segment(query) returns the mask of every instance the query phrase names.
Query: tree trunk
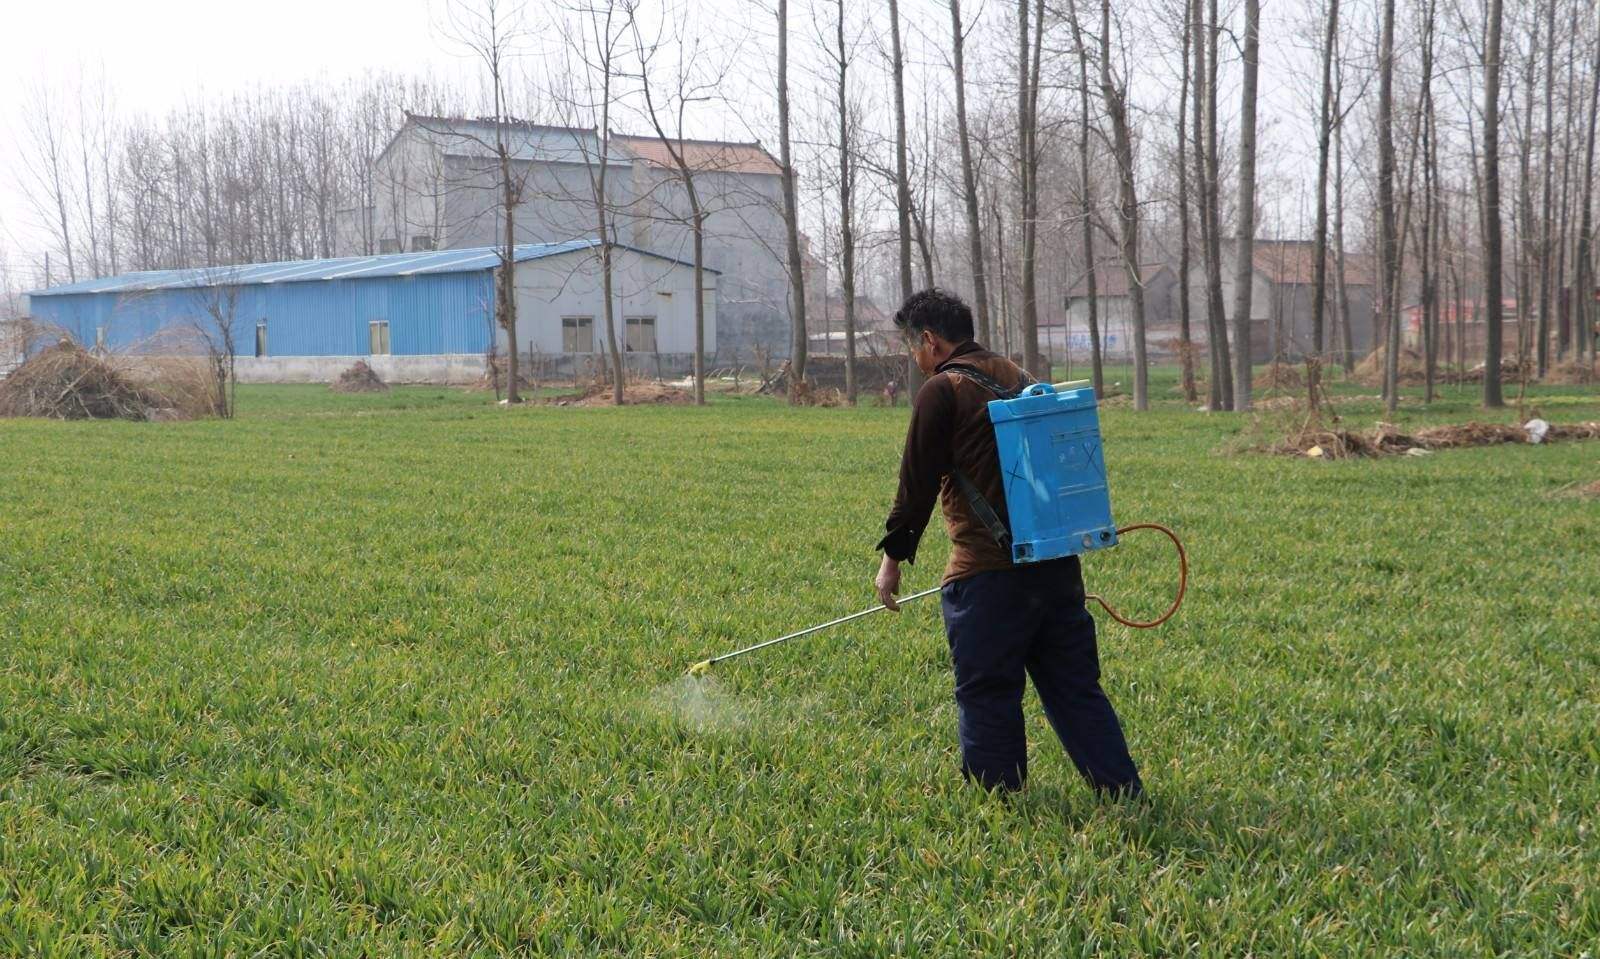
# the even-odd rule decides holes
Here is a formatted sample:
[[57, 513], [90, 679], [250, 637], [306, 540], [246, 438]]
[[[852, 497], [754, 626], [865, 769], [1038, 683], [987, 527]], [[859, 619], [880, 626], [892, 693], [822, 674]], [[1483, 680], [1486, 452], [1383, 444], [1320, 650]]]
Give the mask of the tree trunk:
[[694, 308], [695, 328], [695, 353], [693, 361], [694, 389], [694, 403], [701, 406], [705, 405], [705, 334], [704, 237], [704, 220], [692, 182], [688, 182], [694, 226], [693, 241], [695, 304]]
[[503, 227], [500, 323], [507, 336], [507, 370], [508, 376], [507, 401], [510, 406], [521, 402], [518, 378], [518, 348], [516, 330], [517, 323], [515, 289], [515, 244], [514, 215], [517, 196], [502, 124], [498, 131], [497, 145], [502, 184]]
[[[1574, 357], [1581, 363], [1585, 361], [1585, 351], [1589, 349], [1593, 335], [1591, 324], [1594, 282], [1592, 275], [1593, 221], [1593, 191], [1597, 112], [1600, 108], [1600, 46], [1597, 46], [1596, 60], [1590, 64], [1592, 83], [1587, 105], [1587, 123], [1583, 188], [1581, 194], [1580, 224], [1577, 242], [1571, 298], [1572, 304]], [[1592, 365], [1592, 354], [1588, 361]]]
[[1076, 0], [1068, 0], [1069, 15], [1079, 62], [1080, 98], [1080, 127], [1079, 152], [1082, 240], [1084, 253], [1088, 334], [1091, 342], [1091, 382], [1097, 397], [1104, 396], [1103, 353], [1099, 329], [1098, 290], [1094, 245], [1092, 178], [1089, 163], [1090, 125], [1088, 67], [1087, 51], [1083, 41], [1081, 26], [1076, 9]]
[[1036, 269], [1037, 208], [1036, 185], [1038, 156], [1036, 145], [1036, 99], [1030, 80], [1035, 80], [1038, 74], [1036, 45], [1030, 45], [1030, 0], [1018, 0], [1018, 145], [1020, 210], [1018, 226], [1021, 232], [1021, 335], [1024, 368], [1036, 376], [1040, 373], [1037, 328]]
[[993, 347], [981, 222], [967, 115], [965, 94], [964, 39], [959, 0], [950, 0], [952, 25], [952, 40], [958, 138], [960, 147], [969, 251], [980, 340], [987, 346]]
[[1533, 204], [1531, 182], [1531, 155], [1534, 148], [1532, 129], [1539, 34], [1536, 17], [1533, 22], [1528, 53], [1524, 66], [1523, 107], [1520, 127], [1523, 135], [1519, 150], [1517, 226], [1517, 338], [1518, 377], [1526, 386], [1526, 375], [1531, 363], [1530, 353], [1532, 346], [1530, 331], [1533, 296], [1531, 266], [1537, 254], [1533, 220]]
[[1424, 39], [1422, 146], [1424, 178], [1424, 213], [1422, 223], [1420, 253], [1422, 326], [1424, 362], [1424, 404], [1430, 404], [1435, 398], [1437, 351], [1438, 276], [1437, 259], [1439, 240], [1438, 229], [1438, 158], [1435, 105], [1431, 86], [1434, 42], [1434, 0], [1429, 0]]
[[[889, 0], [892, 62], [891, 71], [894, 94], [896, 174], [896, 199], [899, 279], [902, 301], [909, 298], [913, 291], [911, 248], [911, 200], [908, 173], [904, 86], [904, 67], [898, 11], [898, 0]], [[914, 395], [922, 380], [921, 373], [913, 358], [908, 354], [906, 364], [908, 395]]]
[[1122, 257], [1128, 283], [1128, 299], [1134, 351], [1134, 408], [1139, 411], [1148, 410], [1148, 375], [1145, 332], [1144, 291], [1139, 268], [1139, 212], [1136, 188], [1132, 140], [1126, 109], [1125, 89], [1116, 85], [1111, 68], [1110, 21], [1110, 0], [1102, 0], [1100, 50], [1101, 92], [1113, 129], [1113, 138], [1119, 174], [1119, 205]]
[[798, 236], [798, 217], [794, 169], [792, 163], [789, 112], [788, 81], [787, 22], [788, 0], [778, 0], [778, 98], [780, 153], [788, 265], [790, 276], [790, 291], [792, 336], [789, 381], [789, 402], [798, 405], [803, 399], [805, 388], [804, 378], [807, 348], [805, 283]]
[[1204, 168], [1206, 217], [1208, 321], [1213, 357], [1212, 409], [1232, 410], [1234, 388], [1222, 284], [1219, 195], [1220, 191], [1217, 126], [1219, 21], [1217, 0], [1209, 0], [1207, 28], [1196, 42], [1204, 47], [1208, 55], [1198, 54], [1204, 61], [1201, 73], [1204, 78], [1205, 130]]
[[[848, 52], [845, 35], [845, 1], [838, 0], [837, 39], [839, 134], [839, 178], [842, 286], [845, 342], [845, 391], [847, 404], [856, 406], [858, 391], [856, 376], [855, 331], [855, 243], [852, 206], [853, 170], [848, 102]], [[965, 120], [961, 119], [965, 168], [969, 190], [970, 214], [975, 208], [975, 197], [971, 192], [970, 152], [965, 139]], [[959, 77], [959, 52], [957, 56], [957, 72]], [[980, 307], [985, 317], [988, 313]], [[959, 28], [957, 42], [959, 51]]]
[[[1180, 225], [1179, 271], [1180, 283], [1180, 346], [1181, 380], [1186, 403], [1192, 406], [1198, 401], [1194, 367], [1194, 347], [1191, 328], [1191, 300], [1189, 293], [1191, 234], [1186, 147], [1188, 98], [1191, 80], [1189, 48], [1193, 31], [1193, 20], [1186, 2], [1182, 37], [1183, 63], [1176, 131], [1177, 149], [1178, 201]], [[1085, 121], [1084, 138], [1087, 142], [1087, 125]], [[1089, 224], [1085, 215], [1085, 228]]]
[[1488, 0], [1483, 106], [1484, 124], [1484, 190], [1485, 206], [1484, 225], [1486, 340], [1483, 403], [1485, 408], [1504, 407], [1501, 378], [1502, 324], [1503, 317], [1502, 272], [1503, 263], [1501, 230], [1499, 150], [1499, 104], [1503, 0]]
[[1344, 373], [1349, 376], [1355, 369], [1355, 333], [1350, 328], [1350, 291], [1344, 258], [1344, 123], [1340, 122], [1333, 127], [1333, 314], [1339, 325], [1339, 352], [1344, 355]]
[[1574, 297], [1562, 293], [1568, 289], [1567, 274], [1567, 259], [1571, 222], [1571, 180], [1573, 128], [1575, 117], [1577, 59], [1576, 54], [1576, 31], [1569, 31], [1562, 159], [1562, 181], [1559, 205], [1559, 224], [1556, 244], [1557, 254], [1556, 283], [1558, 306], [1557, 356], [1564, 360], [1571, 345], [1571, 313]]
[[[1378, 58], [1379, 74], [1378, 133], [1378, 205], [1380, 262], [1379, 325], [1386, 331], [1390, 329], [1389, 319], [1396, 309], [1394, 284], [1398, 273], [1394, 178], [1395, 155], [1393, 140], [1393, 61], [1395, 0], [1384, 0]], [[1399, 352], [1397, 343], [1391, 342], [1385, 333], [1386, 348], [1384, 390], [1387, 412], [1393, 416], [1398, 400], [1396, 387]]]
[[1327, 296], [1328, 224], [1329, 214], [1327, 198], [1333, 103], [1332, 66], [1337, 39], [1339, 0], [1330, 0], [1324, 36], [1320, 112], [1318, 131], [1318, 164], [1315, 231], [1313, 237], [1312, 350], [1320, 358], [1324, 350], [1324, 318]]
[[1537, 375], [1542, 379], [1547, 374], [1549, 366], [1549, 323], [1551, 266], [1550, 262], [1552, 238], [1551, 234], [1553, 163], [1553, 107], [1555, 27], [1555, 0], [1546, 0], [1546, 24], [1543, 144], [1541, 171], [1541, 204], [1539, 250], [1539, 281], [1536, 356]]
[[1255, 227], [1256, 155], [1256, 112], [1259, 48], [1260, 0], [1245, 0], [1245, 37], [1241, 94], [1241, 114], [1238, 230], [1237, 234], [1233, 314], [1234, 410], [1249, 411], [1252, 404], [1252, 370], [1251, 327], [1253, 275], [1253, 236]]

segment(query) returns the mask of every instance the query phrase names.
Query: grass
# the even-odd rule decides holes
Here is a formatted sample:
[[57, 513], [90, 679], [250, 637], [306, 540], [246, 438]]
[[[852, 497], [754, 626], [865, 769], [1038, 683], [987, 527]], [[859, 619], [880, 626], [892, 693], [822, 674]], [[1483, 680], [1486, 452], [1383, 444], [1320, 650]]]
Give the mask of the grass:
[[[789, 410], [768, 400], [724, 400], [709, 408], [495, 410], [483, 396], [429, 388], [340, 397], [315, 388], [242, 388], [239, 421], [175, 424], [0, 422], [0, 955], [1139, 955], [1593, 955], [1600, 938], [1600, 645], [1600, 505], [1546, 493], [1600, 476], [1596, 445], [1493, 448], [1363, 463], [1220, 455], [1243, 419], [1183, 411], [1162, 372], [1150, 414], [1108, 407], [1104, 422], [1118, 519], [1167, 521], [1185, 535], [1195, 566], [1190, 599], [1174, 625], [1146, 634], [1102, 624], [1104, 678], [1156, 800], [1147, 810], [1095, 804], [1029, 698], [1031, 786], [1008, 806], [959, 783], [946, 646], [932, 604], [720, 665], [704, 688], [677, 679], [693, 660], [866, 606], [905, 410]], [[1164, 604], [1172, 570], [1159, 543], [1134, 541], [1087, 562], [1090, 584], [1138, 614]], [[1555, 422], [1600, 418], [1600, 395], [1542, 389], [1539, 406]], [[1467, 392], [1403, 409], [1406, 423], [1481, 417]], [[920, 589], [942, 566], [944, 536], [934, 531], [906, 586]], [[1377, 421], [1377, 403], [1340, 407], [1352, 425]]]

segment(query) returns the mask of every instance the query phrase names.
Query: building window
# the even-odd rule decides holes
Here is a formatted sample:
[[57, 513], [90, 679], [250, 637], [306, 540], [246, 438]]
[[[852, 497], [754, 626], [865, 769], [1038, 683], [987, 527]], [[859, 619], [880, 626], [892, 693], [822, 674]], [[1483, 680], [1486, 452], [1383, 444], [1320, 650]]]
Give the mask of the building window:
[[374, 355], [390, 355], [390, 329], [388, 321], [376, 320], [369, 322], [369, 354]]
[[625, 348], [627, 352], [656, 352], [655, 317], [627, 317], [626, 321]]
[[593, 343], [593, 316], [568, 316], [562, 318], [562, 352], [567, 353], [592, 353]]
[[433, 235], [413, 235], [411, 242], [411, 250], [414, 252], [422, 252], [433, 251], [437, 248]]
[[95, 334], [95, 349], [99, 351], [105, 351], [107, 346], [108, 330], [106, 326], [97, 326]]
[[397, 238], [387, 237], [379, 238], [378, 247], [379, 254], [393, 254], [401, 252], [400, 245]]
[[265, 322], [261, 321], [256, 324], [255, 333], [255, 357], [262, 358], [268, 356], [267, 337], [267, 327]]

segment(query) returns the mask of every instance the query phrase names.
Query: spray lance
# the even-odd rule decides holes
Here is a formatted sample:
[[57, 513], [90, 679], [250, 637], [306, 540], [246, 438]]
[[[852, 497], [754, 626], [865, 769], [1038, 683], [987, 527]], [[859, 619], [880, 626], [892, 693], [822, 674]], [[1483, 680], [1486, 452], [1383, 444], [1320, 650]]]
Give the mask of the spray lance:
[[[1155, 530], [1170, 538], [1178, 555], [1179, 576], [1176, 596], [1161, 616], [1143, 623], [1122, 616], [1097, 594], [1089, 594], [1116, 622], [1135, 629], [1155, 628], [1170, 619], [1182, 604], [1187, 588], [1188, 568], [1186, 550], [1177, 535], [1163, 524], [1145, 523], [1116, 527], [1112, 520], [1095, 393], [1083, 380], [1056, 385], [1037, 383], [1020, 390], [1008, 390], [978, 370], [958, 365], [948, 371], [969, 378], [998, 397], [986, 406], [995, 431], [1010, 526], [1004, 524], [979, 491], [958, 472], [954, 478], [980, 518], [1017, 564], [1041, 562], [1116, 546], [1122, 535], [1135, 530]], [[836, 619], [695, 663], [688, 672], [698, 677], [720, 662], [816, 633], [887, 609], [879, 605]], [[897, 600], [902, 605], [940, 591], [937, 586]]]

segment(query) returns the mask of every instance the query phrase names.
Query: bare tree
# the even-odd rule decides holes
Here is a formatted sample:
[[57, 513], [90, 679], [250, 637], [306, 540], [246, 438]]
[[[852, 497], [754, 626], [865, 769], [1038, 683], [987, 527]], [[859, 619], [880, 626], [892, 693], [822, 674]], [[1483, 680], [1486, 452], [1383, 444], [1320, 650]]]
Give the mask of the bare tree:
[[1339, 51], [1334, 49], [1334, 72], [1335, 76], [1334, 97], [1336, 119], [1333, 128], [1333, 148], [1334, 192], [1333, 221], [1335, 305], [1334, 315], [1339, 327], [1341, 360], [1344, 371], [1347, 375], [1353, 371], [1354, 365], [1353, 333], [1351, 328], [1345, 236], [1345, 181], [1343, 156], [1344, 106], [1343, 64]]
[[1096, 396], [1104, 396], [1102, 340], [1099, 331], [1097, 268], [1094, 250], [1094, 212], [1093, 185], [1089, 162], [1091, 133], [1089, 104], [1090, 90], [1088, 71], [1089, 54], [1083, 39], [1083, 33], [1076, 6], [1076, 0], [1068, 0], [1068, 11], [1078, 63], [1080, 122], [1079, 136], [1080, 210], [1083, 252], [1085, 267], [1086, 320], [1091, 346], [1091, 380]]
[[1546, 39], [1544, 51], [1543, 144], [1541, 170], [1541, 200], [1540, 233], [1538, 245], [1539, 280], [1536, 357], [1537, 374], [1541, 379], [1546, 375], [1549, 365], [1551, 255], [1552, 185], [1554, 179], [1553, 148], [1555, 133], [1553, 122], [1553, 97], [1555, 81], [1554, 50], [1556, 45], [1555, 24], [1556, 0], [1544, 0]]
[[1217, 135], [1218, 80], [1217, 71], [1219, 25], [1216, 0], [1211, 0], [1202, 14], [1202, 0], [1194, 0], [1195, 20], [1195, 138], [1197, 177], [1202, 213], [1202, 235], [1205, 247], [1207, 321], [1211, 378], [1209, 386], [1210, 410], [1231, 409], [1234, 389], [1222, 290], [1219, 199], [1220, 181]]
[[[1386, 331], [1391, 329], [1391, 316], [1398, 316], [1397, 296], [1398, 262], [1394, 204], [1393, 84], [1395, 0], [1383, 0], [1378, 59], [1379, 87], [1378, 117], [1378, 186], [1379, 254], [1382, 275], [1379, 294], [1381, 324]], [[1392, 385], [1397, 381], [1398, 345], [1392, 333], [1386, 335], [1387, 351], [1385, 364], [1384, 391], [1388, 411], [1392, 416], [1397, 406], [1397, 389]]]
[[[1193, 405], [1198, 399], [1194, 370], [1194, 347], [1191, 328], [1191, 299], [1187, 294], [1191, 247], [1191, 226], [1188, 171], [1186, 158], [1188, 104], [1191, 82], [1191, 60], [1189, 52], [1194, 25], [1188, 0], [1182, 0], [1181, 58], [1183, 62], [1179, 104], [1176, 115], [1176, 174], [1178, 182], [1177, 204], [1180, 224], [1179, 256], [1180, 298], [1180, 336], [1179, 347], [1181, 370], [1181, 383], [1186, 403]], [[1095, 376], [1099, 376], [1098, 344], [1095, 345]], [[1087, 185], [1086, 150], [1081, 162], [1085, 169], [1084, 185]], [[1085, 116], [1084, 125], [1086, 133], [1087, 120]], [[1086, 238], [1088, 234], [1085, 216]]]
[[[852, 160], [852, 117], [849, 98], [848, 70], [852, 57], [845, 30], [846, 9], [844, 0], [837, 0], [836, 45], [839, 186], [841, 255], [841, 284], [845, 346], [845, 391], [847, 403], [853, 406], [857, 403], [856, 348], [856, 314], [854, 204], [855, 166]], [[959, 25], [957, 35], [957, 65], [958, 84], [960, 75]], [[963, 151], [967, 148], [963, 118]], [[966, 166], [970, 186], [970, 163]], [[971, 160], [965, 152], [964, 159]]]
[[1141, 411], [1148, 409], [1148, 374], [1145, 335], [1145, 304], [1143, 283], [1140, 273], [1139, 240], [1140, 220], [1131, 129], [1128, 120], [1126, 82], [1117, 80], [1111, 65], [1110, 27], [1111, 23], [1110, 0], [1102, 0], [1100, 50], [1101, 92], [1112, 127], [1114, 148], [1119, 174], [1119, 226], [1123, 267], [1127, 277], [1130, 319], [1132, 326], [1134, 354], [1134, 408]]
[[468, 51], [485, 71], [492, 103], [489, 138], [460, 132], [460, 128], [449, 128], [450, 135], [471, 137], [492, 156], [497, 173], [499, 230], [498, 254], [500, 263], [495, 275], [495, 315], [499, 326], [507, 338], [507, 401], [512, 405], [520, 402], [518, 367], [516, 283], [516, 211], [522, 202], [526, 175], [515, 168], [512, 158], [512, 132], [518, 121], [512, 115], [508, 92], [514, 61], [526, 36], [524, 9], [520, 0], [459, 0], [447, 7], [448, 31], [455, 42]]
[[989, 307], [989, 295], [977, 189], [967, 112], [965, 66], [964, 62], [965, 34], [959, 0], [950, 0], [952, 43], [957, 129], [961, 157], [963, 192], [972, 276], [980, 339], [991, 347], [992, 328]]
[[[582, 200], [593, 220], [596, 233], [606, 350], [609, 354], [613, 403], [624, 404], [627, 370], [623, 361], [627, 343], [618, 341], [615, 280], [616, 226], [611, 177], [615, 159], [611, 126], [612, 109], [617, 99], [623, 40], [628, 30], [628, 4], [619, 0], [576, 0], [556, 22], [565, 56], [559, 76], [551, 79], [557, 107], [566, 113], [574, 150], [586, 173], [587, 194]], [[593, 133], [587, 137], [577, 124], [585, 120], [592, 124]]]
[[[1022, 328], [1023, 365], [1032, 374], [1039, 375], [1037, 279], [1038, 166], [1038, 93], [1043, 41], [1044, 0], [1018, 0], [1018, 172], [1020, 201]], [[1030, 43], [1030, 1], [1034, 8], [1032, 15], [1032, 38]]]
[[1245, 33], [1241, 103], [1238, 230], [1237, 235], [1233, 313], [1234, 409], [1244, 411], [1251, 409], [1251, 314], [1254, 267], [1253, 258], [1256, 194], [1256, 106], [1259, 51], [1260, 0], [1245, 0]]
[[1420, 99], [1424, 185], [1424, 212], [1421, 224], [1420, 257], [1422, 324], [1424, 355], [1424, 403], [1432, 403], [1436, 374], [1438, 305], [1437, 301], [1438, 207], [1438, 151], [1435, 100], [1433, 95], [1434, 39], [1436, 24], [1436, 0], [1426, 0], [1427, 4], [1422, 14], [1422, 88]]
[[51, 225], [56, 246], [65, 256], [69, 283], [77, 281], [77, 266], [74, 251], [74, 239], [69, 212], [72, 202], [67, 167], [68, 160], [63, 121], [51, 91], [41, 83], [35, 87], [30, 108], [24, 117], [32, 154], [26, 158], [26, 175], [29, 182], [24, 192], [31, 197], [41, 220]]
[[[679, 53], [664, 104], [659, 108], [651, 76], [651, 62], [658, 45], [645, 43], [635, 7], [629, 6], [627, 11], [639, 63], [639, 85], [651, 127], [670, 158], [689, 207], [687, 220], [692, 239], [692, 258], [694, 281], [694, 355], [693, 360], [694, 400], [697, 406], [705, 403], [705, 271], [704, 253], [707, 212], [698, 188], [697, 175], [701, 172], [715, 173], [716, 169], [702, 170], [703, 165], [690, 162], [684, 137], [687, 111], [691, 104], [707, 101], [715, 97], [726, 76], [726, 70], [720, 70], [705, 78], [696, 78], [695, 65], [711, 62], [713, 53], [706, 49], [699, 33], [690, 40], [685, 34], [683, 18], [674, 18], [677, 27], [673, 42]], [[663, 120], [663, 113], [669, 113], [673, 123], [673, 132], [669, 134]]]
[[[1503, 407], [1501, 360], [1503, 311], [1502, 274], [1502, 228], [1500, 204], [1499, 133], [1499, 104], [1503, 0], [1488, 0], [1484, 65], [1485, 77], [1483, 97], [1484, 139], [1483, 143], [1484, 229], [1486, 335], [1483, 403], [1486, 408]], [[1391, 354], [1397, 350], [1397, 344], [1391, 343]], [[1395, 399], [1391, 396], [1390, 407], [1392, 413]]]
[[[1593, 297], [1593, 189], [1597, 115], [1600, 111], [1600, 41], [1595, 46], [1595, 60], [1590, 64], [1591, 84], [1587, 105], [1583, 185], [1580, 204], [1581, 209], [1571, 296], [1572, 305], [1574, 357], [1581, 362], [1592, 341], [1591, 316]], [[1501, 0], [1491, 0], [1498, 5]]]
[[778, 44], [777, 72], [780, 154], [790, 289], [792, 332], [789, 384], [789, 400], [791, 404], [800, 404], [805, 392], [804, 376], [807, 347], [805, 289], [804, 276], [799, 244], [798, 213], [791, 144], [788, 77], [788, 0], [777, 0]]
[[232, 418], [236, 407], [236, 364], [241, 286], [236, 270], [230, 268], [198, 270], [189, 280], [197, 312], [187, 329], [178, 331], [194, 337], [203, 353], [206, 370], [206, 404], [211, 414], [221, 418]]
[[1332, 70], [1338, 34], [1339, 0], [1327, 0], [1322, 61], [1322, 75], [1318, 137], [1318, 168], [1316, 192], [1316, 223], [1313, 236], [1312, 349], [1320, 355], [1324, 349], [1324, 317], [1327, 299], [1328, 233], [1328, 191], [1330, 144], [1334, 119]]

